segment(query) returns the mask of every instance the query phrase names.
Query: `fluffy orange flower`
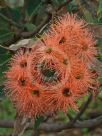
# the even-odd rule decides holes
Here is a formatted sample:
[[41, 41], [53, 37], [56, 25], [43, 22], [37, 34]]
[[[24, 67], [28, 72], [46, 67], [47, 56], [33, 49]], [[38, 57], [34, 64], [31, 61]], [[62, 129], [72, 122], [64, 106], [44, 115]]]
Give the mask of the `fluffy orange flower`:
[[70, 63], [66, 56], [63, 52], [56, 48], [52, 47], [50, 48], [46, 46], [43, 46], [35, 50], [33, 50], [31, 55], [29, 57], [28, 70], [28, 74], [31, 80], [32, 81], [33, 81], [36, 86], [40, 88], [50, 90], [57, 89], [65, 84], [65, 83], [68, 79], [68, 78], [70, 71]]
[[41, 41], [40, 39], [34, 43], [33, 47], [30, 53], [27, 51], [22, 50], [18, 51], [16, 55], [11, 59], [10, 63], [10, 67], [6, 74], [7, 80], [5, 86], [7, 96], [12, 100], [18, 112], [23, 115], [29, 117], [34, 117], [46, 114], [53, 114], [59, 111], [67, 112], [70, 107], [75, 110], [78, 110], [77, 103], [76, 105], [77, 100], [87, 94], [91, 90], [94, 96], [98, 88], [97, 73], [93, 73], [92, 66], [99, 64], [95, 56], [97, 55], [97, 50], [95, 46], [95, 41], [92, 35], [87, 28], [85, 28], [86, 24], [82, 19], [78, 19], [76, 15], [71, 15], [67, 14], [57, 19], [56, 23], [52, 24], [49, 30], [43, 35]]
[[[72, 15], [67, 14], [63, 16], [59, 18], [60, 19], [56, 21], [56, 23], [51, 25], [51, 27], [48, 32], [44, 34], [43, 40], [47, 42], [45, 43], [50, 46], [57, 46], [59, 48], [64, 48], [67, 53], [69, 53], [73, 51], [69, 50], [72, 49], [75, 47], [76, 43], [76, 41], [78, 37], [77, 35], [81, 34], [80, 33], [81, 27], [82, 29], [85, 25], [83, 21], [82, 20], [80, 21], [76, 19], [78, 18], [74, 15], [70, 16]], [[68, 51], [68, 50], [71, 51], [69, 52]], [[52, 41], [53, 38], [53, 43]], [[66, 50], [67, 49], [67, 52]]]
[[30, 83], [27, 73], [28, 59], [28, 51], [24, 52], [24, 50], [20, 50], [14, 55], [9, 64], [9, 71], [6, 72], [6, 76], [8, 80], [6, 81], [5, 86], [5, 92], [6, 94], [11, 100], [14, 104], [16, 108], [20, 115], [21, 114], [25, 116], [34, 117], [35, 117], [39, 115], [44, 113], [44, 110], [46, 106], [44, 106], [44, 101], [42, 95], [43, 97], [43, 95], [42, 91], [40, 91], [41, 89], [37, 90], [39, 89]]
[[66, 85], [64, 86], [58, 90], [49, 92], [48, 90], [46, 93], [46, 98], [45, 100], [47, 104], [48, 102], [48, 111], [51, 115], [52, 114], [58, 111], [62, 111], [66, 113], [68, 110], [70, 108], [75, 109], [73, 110], [78, 111], [78, 106], [77, 108], [76, 102], [78, 98], [78, 94], [77, 97], [73, 92], [72, 94], [72, 90], [71, 90], [69, 85]]
[[39, 89], [35, 86], [30, 83], [28, 79], [23, 77], [24, 78], [22, 78], [18, 80], [8, 80], [5, 85], [6, 87], [6, 93], [9, 98], [10, 98], [17, 110], [19, 114], [25, 116], [30, 117], [34, 117], [39, 116], [44, 114], [47, 106], [46, 107], [46, 103], [44, 103], [44, 95], [43, 91]]
[[80, 58], [84, 63], [88, 65], [92, 65], [93, 64], [94, 66], [94, 60], [97, 54], [97, 48], [95, 47], [95, 43], [96, 44], [94, 39], [93, 38], [91, 33], [89, 32], [88, 32], [87, 28], [86, 30], [81, 31], [83, 32], [82, 35], [79, 36], [79, 42], [77, 42], [78, 50], [78, 55], [77, 53], [78, 58]]
[[56, 23], [51, 25], [51, 27], [48, 32], [44, 34], [43, 41], [49, 46], [54, 46], [64, 51], [67, 55], [71, 57], [71, 56], [75, 56], [81, 59], [86, 64], [90, 65], [94, 62], [91, 62], [95, 59], [94, 58], [97, 54], [97, 50], [95, 46], [95, 40], [94, 40], [92, 35], [86, 27], [85, 29], [86, 24], [83, 20], [79, 19], [78, 19], [76, 15], [71, 15], [67, 14], [61, 17], [60, 17], [58, 21], [56, 21]]
[[27, 71], [26, 71], [28, 60], [28, 54], [29, 52], [28, 51], [24, 52], [24, 50], [21, 50], [17, 52], [11, 59], [9, 63], [9, 66], [10, 68], [6, 73], [7, 78], [14, 80], [15, 78], [15, 80], [21, 78], [19, 77], [25, 76]]
[[79, 62], [81, 63], [75, 63], [77, 64], [73, 65], [72, 64], [70, 77], [69, 79], [69, 83], [71, 88], [74, 92], [74, 93], [81, 95], [86, 95], [89, 89], [95, 89], [97, 88], [93, 87], [95, 83], [95, 74], [94, 74], [90, 71], [88, 70], [85, 64], [80, 61]]

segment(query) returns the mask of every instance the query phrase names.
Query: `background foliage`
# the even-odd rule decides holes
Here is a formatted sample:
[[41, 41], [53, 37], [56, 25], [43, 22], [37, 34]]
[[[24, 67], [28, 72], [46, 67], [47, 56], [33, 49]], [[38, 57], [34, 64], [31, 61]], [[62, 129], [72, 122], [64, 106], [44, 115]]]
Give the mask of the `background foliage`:
[[[7, 64], [13, 53], [6, 49], [11, 45], [9, 44], [15, 43], [19, 40], [17, 39], [23, 39], [23, 37], [19, 37], [17, 34], [21, 31], [27, 32], [29, 34], [28, 32], [33, 32], [31, 31], [36, 30], [40, 22], [41, 22], [45, 15], [46, 0], [0, 0], [0, 44], [4, 47], [3, 49], [0, 45], [0, 120], [2, 119], [6, 119], [11, 120], [15, 118], [16, 113], [10, 101], [6, 98], [5, 98], [3, 90], [3, 84], [5, 80], [4, 73], [7, 70], [8, 66]], [[86, 20], [91, 30], [93, 31], [98, 43], [100, 55], [98, 57], [102, 62], [102, 0], [72, 0], [71, 2], [67, 4], [61, 12], [65, 12], [66, 11], [70, 13], [76, 13], [82, 18]], [[100, 91], [100, 93], [96, 99], [90, 104], [88, 110], [83, 114], [82, 118], [86, 119], [90, 117], [91, 118], [92, 118], [98, 115], [102, 114], [102, 94]], [[1, 128], [0, 129], [0, 135], [8, 135], [11, 133], [11, 129]], [[80, 135], [87, 136], [92, 135], [92, 131], [88, 129], [82, 129]], [[52, 0], [53, 7], [58, 7], [62, 2], [66, 2], [66, 0]], [[62, 113], [59, 113], [58, 117], [55, 118], [61, 118], [65, 123], [68, 119], [69, 118]], [[41, 118], [36, 121], [36, 124], [35, 129], [37, 126], [42, 120], [42, 118]], [[74, 112], [70, 110], [69, 114], [73, 116], [76, 114]], [[35, 34], [30, 36], [28, 34], [28, 38], [35, 38]], [[28, 131], [27, 135], [31, 135], [31, 131]], [[79, 105], [81, 105], [81, 102], [79, 102]], [[100, 135], [101, 136], [102, 134], [102, 130]], [[94, 129], [94, 133], [95, 135], [95, 131]]]

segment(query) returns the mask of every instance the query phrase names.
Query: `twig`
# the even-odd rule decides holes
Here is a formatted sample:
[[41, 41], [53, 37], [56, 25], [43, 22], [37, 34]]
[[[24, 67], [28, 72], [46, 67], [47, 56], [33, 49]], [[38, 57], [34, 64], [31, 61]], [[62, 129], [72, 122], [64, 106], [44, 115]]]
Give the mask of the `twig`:
[[6, 16], [1, 13], [0, 12], [0, 17], [4, 20], [8, 22], [8, 23], [17, 27], [18, 28], [23, 28], [23, 26], [15, 22], [11, 19], [7, 18]]
[[[20, 37], [27, 38], [31, 37], [37, 33], [39, 32], [37, 31], [41, 31], [39, 30], [43, 28], [42, 27], [46, 25], [46, 22], [47, 24], [50, 20], [51, 16], [50, 17], [52, 11], [53, 12], [54, 11], [51, 5], [50, 4], [49, 9], [47, 5], [46, 7], [46, 11], [45, 9], [46, 13], [46, 16], [44, 16], [43, 20], [36, 28], [33, 32], [24, 32], [20, 35], [22, 36]], [[65, 0], [67, 1], [63, 3], [57, 8], [57, 12], [59, 10], [67, 4], [71, 2], [73, 0]], [[49, 14], [50, 12], [50, 16]], [[52, 14], [53, 14], [53, 13], [52, 12]]]
[[68, 112], [67, 115], [69, 119], [69, 120], [73, 120], [73, 118]]
[[48, 14], [47, 13], [45, 17], [44, 15], [43, 21], [36, 27], [37, 28], [33, 30], [35, 31], [29, 32], [23, 32], [21, 33], [21, 37], [25, 38], [29, 38], [33, 36], [38, 33], [38, 30], [39, 32], [41, 28], [48, 22], [50, 18]]
[[64, 7], [72, 1], [73, 0], [67, 0], [61, 4], [57, 9], [58, 10], [59, 10], [63, 7]]
[[43, 26], [50, 20], [50, 17], [47, 13], [43, 20], [36, 28], [37, 29], [33, 29], [35, 30], [31, 32], [22, 32], [22, 30], [20, 30], [20, 32], [16, 34], [13, 38], [8, 41], [4, 43], [3, 44], [3, 45], [8, 46], [16, 42], [22, 38], [29, 38], [33, 36], [38, 33]]
[[[49, 123], [51, 124], [44, 123], [40, 124], [39, 129], [40, 130], [42, 130], [48, 132], [58, 132], [62, 130], [74, 128], [91, 128], [96, 127], [102, 124], [102, 115], [93, 119], [90, 119], [82, 121], [77, 121], [72, 125], [71, 126], [71, 122], [65, 123], [57, 123], [53, 122], [55, 123]], [[10, 121], [4, 120], [6, 121], [0, 120], [0, 127], [3, 128], [13, 128], [14, 122], [15, 121], [11, 121], [10, 119]], [[33, 129], [34, 125], [32, 124], [31, 123], [27, 129]]]
[[91, 14], [94, 19], [96, 19], [97, 15], [96, 11], [95, 10], [95, 9], [90, 1], [84, 0], [79, 0], [81, 1], [81, 5], [82, 3], [85, 7]]
[[15, 35], [9, 40], [3, 43], [3, 45], [8, 46], [16, 42], [21, 38], [21, 34], [22, 30], [19, 31], [21, 32], [19, 32]]
[[96, 127], [102, 124], [102, 115], [94, 119], [92, 119], [81, 121], [76, 121], [72, 126], [72, 123], [70, 122], [63, 124], [65, 123], [59, 123], [45, 124], [44, 123], [40, 125], [39, 129], [42, 130], [46, 131], [47, 132], [58, 132], [62, 130], [74, 128], [81, 128], [79, 129], [84, 128], [91, 128]]
[[42, 2], [39, 3], [39, 4], [34, 10], [31, 14], [28, 20], [29, 20], [29, 22], [33, 21], [33, 18], [36, 16], [37, 12], [41, 6], [42, 4]]
[[[15, 36], [9, 41], [8, 41], [5, 43], [3, 44], [6, 46], [8, 46], [14, 43], [20, 39], [23, 38], [29, 38], [33, 36], [39, 32], [42, 28], [44, 26], [50, 21], [51, 15], [50, 16], [47, 12], [45, 17], [44, 15], [43, 21], [36, 27], [37, 28], [33, 30], [35, 31], [29, 32], [24, 32], [24, 31], [19, 33]], [[7, 21], [13, 25], [18, 26], [16, 27], [22, 28], [22, 26], [18, 24], [15, 22], [14, 22], [10, 19], [9, 19], [3, 15], [1, 14], [0, 14], [3, 19]], [[66, 2], [62, 3], [57, 9], [57, 11], [61, 9], [61, 8], [73, 0], [66, 0]]]
[[28, 5], [28, 1], [30, 0], [24, 0], [24, 4], [22, 8], [21, 9], [20, 14], [21, 12], [20, 20], [22, 24], [26, 23], [27, 19], [26, 21], [26, 10]]
[[0, 66], [1, 67], [7, 63], [8, 63], [9, 59], [5, 60], [2, 64], [1, 62]]
[[0, 47], [6, 50], [11, 51], [13, 51], [8, 47], [7, 47], [0, 45]]
[[72, 119], [71, 123], [72, 121], [72, 125], [73, 124], [78, 120], [85, 111], [92, 99], [92, 94], [90, 92], [90, 94], [87, 101], [85, 102], [87, 103], [85, 103], [81, 106], [80, 111], [74, 118], [75, 119]]
[[29, 125], [31, 120], [28, 118], [20, 116], [17, 115], [16, 119], [14, 123], [14, 128], [12, 136], [22, 136], [25, 130]]
[[39, 136], [40, 133], [39, 130], [33, 130], [32, 135], [33, 136]]

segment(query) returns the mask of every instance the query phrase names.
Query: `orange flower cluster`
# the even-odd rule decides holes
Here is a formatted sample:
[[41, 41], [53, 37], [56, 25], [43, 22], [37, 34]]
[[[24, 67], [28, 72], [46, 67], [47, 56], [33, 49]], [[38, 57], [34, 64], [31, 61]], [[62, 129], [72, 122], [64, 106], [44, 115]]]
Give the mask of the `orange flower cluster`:
[[78, 111], [78, 108], [76, 104], [77, 100], [83, 96], [87, 95], [89, 91], [93, 92], [97, 90], [98, 85], [96, 72], [93, 72], [92, 67], [97, 60], [95, 56], [97, 55], [97, 50], [95, 46], [95, 41], [92, 35], [87, 28], [85, 28], [86, 24], [83, 20], [79, 20], [76, 15], [71, 15], [67, 14], [58, 19], [55, 23], [51, 25], [49, 30], [43, 34], [42, 39], [35, 43], [31, 51], [27, 51], [21, 50], [16, 53], [13, 57], [10, 62], [10, 67], [6, 74], [7, 80], [5, 85], [6, 91], [7, 96], [9, 96], [13, 102], [19, 114], [29, 117], [34, 117], [47, 114], [53, 114], [59, 111], [67, 112], [68, 108], [72, 108]]

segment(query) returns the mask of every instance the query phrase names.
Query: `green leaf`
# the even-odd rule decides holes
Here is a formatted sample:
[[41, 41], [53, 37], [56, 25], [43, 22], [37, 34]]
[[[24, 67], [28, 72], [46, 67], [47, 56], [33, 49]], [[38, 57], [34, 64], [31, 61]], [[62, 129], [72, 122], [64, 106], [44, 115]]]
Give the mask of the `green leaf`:
[[[3, 85], [0, 85], [0, 100], [2, 100], [5, 97], [5, 94], [4, 94], [4, 86]], [[0, 84], [2, 83], [2, 81], [0, 81]], [[0, 79], [1, 80], [1, 79]], [[4, 82], [3, 83], [4, 83]]]
[[28, 31], [33, 31], [36, 27], [34, 24], [28, 23], [25, 25], [25, 27], [27, 30]]
[[[41, 2], [41, 0], [29, 0], [28, 3], [28, 5], [27, 10], [29, 15], [33, 14], [32, 13], [32, 12], [36, 12], [37, 14], [38, 7]], [[36, 9], [37, 9], [37, 10], [36, 11]]]
[[[38, 3], [36, 2], [36, 6], [34, 4], [35, 8], [34, 7], [32, 8], [32, 5], [30, 5], [30, 3], [29, 3], [29, 7], [31, 7], [30, 9], [28, 8], [28, 13], [30, 13], [29, 15], [31, 15], [29, 16], [29, 21], [31, 21], [31, 20], [33, 16], [36, 15], [40, 9], [42, 5], [42, 3], [40, 2]], [[32, 8], [32, 11], [30, 11], [31, 9]], [[30, 12], [31, 12], [31, 13]]]
[[34, 129], [38, 129], [40, 124], [41, 124], [44, 119], [44, 117], [42, 116], [40, 116], [35, 119]]
[[99, 0], [99, 5], [97, 13], [98, 15], [98, 21], [101, 22], [102, 22], [102, 0]]
[[4, 0], [0, 0], [0, 8], [5, 8], [7, 6]]
[[77, 10], [78, 8], [78, 7], [75, 2], [76, 1], [74, 1], [70, 2], [70, 3], [66, 5], [67, 10], [70, 14], [73, 10]]
[[14, 34], [14, 32], [11, 32], [7, 29], [4, 28], [0, 29], [0, 44], [2, 44], [2, 43], [7, 41], [12, 38], [12, 37]]
[[84, 128], [81, 130], [84, 135], [84, 136], [88, 136], [88, 128]]
[[87, 10], [84, 10], [84, 16], [86, 21], [90, 23], [94, 22], [94, 18], [93, 20], [91, 13]]
[[62, 121], [67, 123], [69, 120], [68, 116], [63, 112], [59, 112], [58, 114], [58, 118], [62, 120], [64, 120]]
[[5, 0], [6, 4], [11, 8], [22, 7], [24, 4], [24, 0]]
[[8, 29], [8, 23], [2, 19], [0, 17], [0, 30], [3, 29]]
[[102, 39], [99, 39], [97, 42], [97, 44], [99, 48], [98, 47], [99, 53], [98, 58], [101, 62], [102, 60]]
[[0, 66], [3, 66], [1, 64], [5, 62], [6, 60], [10, 59], [11, 55], [9, 52], [7, 52], [3, 54], [0, 54]]
[[2, 92], [2, 87], [4, 83], [5, 79], [4, 73], [8, 68], [7, 64], [11, 56], [11, 53], [10, 55], [7, 51], [7, 53], [1, 55], [0, 53], [0, 82], [1, 90]]

